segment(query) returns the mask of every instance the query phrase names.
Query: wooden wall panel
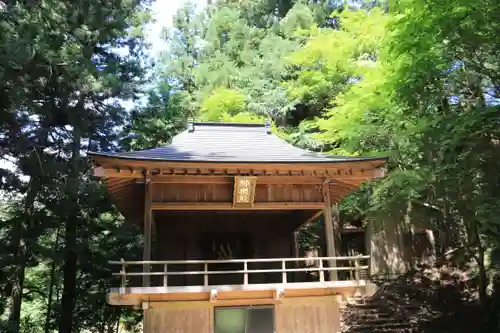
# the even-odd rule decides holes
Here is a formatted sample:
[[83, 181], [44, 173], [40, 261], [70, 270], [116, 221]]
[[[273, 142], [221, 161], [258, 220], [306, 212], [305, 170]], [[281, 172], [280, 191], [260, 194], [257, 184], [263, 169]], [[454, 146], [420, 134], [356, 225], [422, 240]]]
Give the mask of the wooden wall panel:
[[153, 202], [157, 203], [160, 202], [232, 202], [233, 196], [233, 185], [227, 184], [170, 184], [159, 183], [154, 184], [153, 197]]
[[[291, 299], [285, 299], [278, 301], [275, 305], [275, 333], [340, 333], [340, 322], [341, 318], [338, 300], [337, 296], [321, 296], [319, 297], [303, 297]], [[206, 304], [189, 305], [174, 305], [151, 308], [144, 311], [144, 333], [213, 333], [213, 322], [214, 308], [213, 304], [206, 302]]]
[[[153, 187], [153, 202], [157, 203], [164, 202], [232, 202], [233, 198], [233, 184], [179, 184], [155, 183]], [[287, 184], [257, 184], [255, 191], [255, 202], [260, 202], [264, 203], [271, 202], [319, 202], [323, 201], [321, 186], [310, 184], [301, 185]]]
[[[187, 239], [184, 237], [178, 237], [174, 230], [170, 230], [157, 226], [156, 243], [157, 248], [155, 249], [157, 254], [155, 260], [179, 260], [180, 257], [185, 258], [186, 256], [186, 245]], [[185, 285], [186, 276], [173, 275], [168, 277], [168, 286], [181, 286]], [[185, 267], [182, 265], [171, 265], [169, 268], [170, 271], [184, 271]], [[151, 281], [154, 281], [154, 286], [160, 286], [163, 282], [163, 276], [157, 276]], [[164, 271], [162, 265], [154, 265], [154, 271]]]
[[257, 184], [256, 189], [255, 202], [320, 202], [324, 200], [320, 186], [311, 184], [304, 185], [286, 184]]
[[212, 308], [208, 306], [206, 307], [195, 307], [189, 308], [185, 307], [176, 309], [176, 308], [151, 309], [145, 310], [144, 317], [144, 326], [143, 333], [212, 333]]
[[144, 201], [143, 199], [145, 194], [144, 188], [144, 184], [136, 184], [131, 181], [128, 185], [119, 188], [113, 189], [112, 198], [113, 203], [115, 204], [127, 220], [135, 222], [142, 227], [143, 223]]
[[370, 275], [373, 277], [393, 277], [407, 272], [409, 268], [409, 263], [405, 255], [406, 250], [404, 244], [404, 236], [407, 231], [405, 227], [402, 223], [392, 216], [389, 216], [382, 221], [374, 220], [369, 221], [367, 225], [365, 234], [367, 246], [370, 252]]
[[200, 244], [204, 234], [217, 233], [244, 234], [248, 237], [254, 258], [272, 257], [276, 258], [283, 257], [291, 257], [293, 253], [293, 232], [302, 219], [294, 220], [292, 213], [288, 219], [286, 214], [268, 216], [257, 214], [221, 214], [214, 212], [207, 214], [201, 214], [197, 217], [190, 214], [155, 214], [156, 228], [157, 260], [206, 259]]
[[267, 233], [278, 233], [287, 234], [294, 231], [297, 227], [306, 221], [311, 214], [311, 211], [299, 211], [285, 210], [283, 211], [199, 211], [183, 212], [179, 211], [155, 212], [154, 216], [157, 230], [159, 233], [161, 228], [166, 228], [165, 232], [176, 235], [183, 234], [193, 234], [193, 232], [230, 232], [254, 233], [258, 234]]
[[[278, 212], [262, 211], [260, 212], [173, 212], [155, 213], [156, 230], [157, 260], [211, 259], [212, 253], [205, 253], [203, 247], [204, 235], [214, 233], [226, 233], [230, 236], [243, 234], [246, 239], [245, 258], [272, 258], [295, 257], [295, 252], [293, 246], [293, 232], [298, 225], [306, 219], [307, 214], [300, 211], [290, 211]], [[193, 285], [199, 285], [203, 283], [202, 276], [193, 276], [188, 278], [177, 276], [170, 276], [168, 284], [177, 286], [186, 284]], [[249, 277], [250, 283], [281, 282], [281, 273], [269, 273], [267, 274], [254, 274]], [[265, 268], [281, 268], [279, 263], [250, 263], [248, 267], [252, 269]], [[176, 270], [187, 269], [180, 265], [175, 265], [169, 270]], [[163, 279], [154, 279], [156, 285], [161, 285]], [[190, 267], [189, 270], [199, 270], [203, 267]], [[294, 274], [290, 274], [289, 278], [292, 283]], [[155, 270], [162, 270], [161, 264]]]
[[340, 311], [336, 296], [330, 297], [313, 297], [294, 299], [285, 299], [280, 303], [276, 305], [275, 315], [276, 333], [340, 333]]

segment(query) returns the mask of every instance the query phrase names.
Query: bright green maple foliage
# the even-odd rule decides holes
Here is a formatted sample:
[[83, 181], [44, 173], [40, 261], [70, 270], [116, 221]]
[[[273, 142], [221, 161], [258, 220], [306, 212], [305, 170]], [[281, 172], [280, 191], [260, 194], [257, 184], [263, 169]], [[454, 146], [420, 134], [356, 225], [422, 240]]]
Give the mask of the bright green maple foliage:
[[498, 74], [499, 44], [495, 37], [500, 31], [497, 17], [500, 13], [500, 6], [497, 2], [451, 1], [437, 0], [428, 2], [406, 1], [394, 8], [394, 18], [387, 27], [376, 62], [366, 69], [360, 68], [364, 74], [360, 80], [332, 100], [333, 107], [317, 123], [323, 140], [342, 143], [340, 147], [352, 153], [385, 152], [391, 156], [390, 173], [373, 191], [372, 208], [389, 212], [409, 204], [433, 207], [447, 226], [460, 240], [456, 246], [463, 246], [478, 267], [480, 299], [486, 305], [486, 254], [488, 247], [496, 246], [500, 232], [496, 218], [500, 212], [498, 192], [492, 189], [500, 184], [498, 173], [500, 154], [498, 147], [498, 103], [500, 83]]
[[200, 107], [201, 114], [206, 120], [215, 121], [235, 115], [246, 111], [246, 105], [245, 96], [241, 93], [239, 91], [225, 88], [219, 88], [212, 91], [210, 96], [204, 99]]

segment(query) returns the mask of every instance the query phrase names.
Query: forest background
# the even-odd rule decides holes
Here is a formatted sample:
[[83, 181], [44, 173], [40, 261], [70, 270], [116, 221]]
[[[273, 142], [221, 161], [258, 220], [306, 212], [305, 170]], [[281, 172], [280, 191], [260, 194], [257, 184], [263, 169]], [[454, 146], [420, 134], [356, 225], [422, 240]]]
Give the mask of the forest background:
[[[386, 178], [367, 184], [340, 204], [342, 220], [382, 221], [386, 216], [402, 216], [400, 224], [412, 225], [411, 210], [426, 207], [426, 219], [450, 236], [437, 255], [460, 249], [465, 253], [461, 264], [466, 265], [475, 283], [477, 301], [489, 319], [497, 317], [499, 298], [496, 293], [500, 222], [500, 172], [499, 122], [500, 72], [500, 2], [493, 0], [402, 0], [398, 1], [264, 0], [213, 0], [201, 9], [187, 3], [175, 15], [172, 26], [164, 33], [161, 58], [151, 61], [143, 31], [151, 19], [150, 0], [20, 1], [0, 2], [0, 158], [13, 166], [0, 169], [2, 200], [0, 227], [0, 331], [5, 332], [130, 332], [140, 329], [140, 313], [106, 305], [106, 292], [113, 282], [107, 261], [123, 257], [123, 253], [141, 253], [140, 233], [119, 215], [103, 188], [89, 173], [87, 151], [111, 151], [151, 148], [168, 144], [172, 137], [185, 128], [188, 117], [203, 121], [260, 122], [271, 118], [276, 133], [297, 147], [334, 154], [390, 156]], [[301, 246], [306, 249], [321, 230], [321, 223], [302, 232]]]

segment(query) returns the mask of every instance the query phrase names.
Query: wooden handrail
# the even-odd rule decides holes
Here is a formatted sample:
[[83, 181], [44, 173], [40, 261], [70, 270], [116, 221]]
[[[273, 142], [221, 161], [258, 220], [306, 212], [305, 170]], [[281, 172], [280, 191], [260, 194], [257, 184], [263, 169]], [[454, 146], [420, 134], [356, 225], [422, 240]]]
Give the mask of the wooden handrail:
[[[127, 281], [127, 277], [142, 276], [163, 276], [163, 287], [168, 288], [168, 276], [203, 276], [203, 286], [209, 286], [209, 276], [216, 275], [228, 275], [241, 274], [243, 285], [249, 285], [249, 275], [254, 274], [281, 273], [281, 279], [283, 284], [288, 284], [288, 278], [286, 274], [296, 272], [318, 272], [319, 278], [319, 282], [325, 282], [325, 272], [340, 271], [348, 271], [354, 274], [355, 280], [359, 280], [360, 276], [359, 272], [363, 270], [369, 270], [369, 265], [360, 265], [360, 261], [370, 259], [370, 256], [362, 255], [356, 256], [338, 257], [287, 258], [240, 259], [220, 260], [185, 260], [163, 261], [124, 261], [123, 259], [119, 261], [110, 261], [111, 264], [117, 264], [121, 265], [121, 270], [117, 273], [112, 273], [112, 276], [121, 276], [121, 288], [126, 287]], [[135, 265], [163, 265], [162, 271], [153, 271], [131, 272], [125, 268]], [[222, 264], [243, 264], [243, 269], [234, 269], [209, 271], [209, 264]], [[167, 267], [170, 265], [191, 265], [203, 265], [201, 270], [173, 271]], [[261, 268], [249, 269], [249, 263], [281, 263], [281, 268], [275, 268], [265, 269]], [[300, 268], [287, 268], [286, 262], [304, 262], [307, 261], [317, 262], [317, 266], [312, 266]], [[350, 265], [346, 267], [330, 264], [336, 261], [347, 261]], [[322, 263], [325, 261], [328, 263], [327, 267]]]
[[[162, 272], [147, 272], [117, 273], [112, 273], [113, 276], [172, 276], [201, 275], [205, 274], [207, 275], [230, 274], [241, 274], [264, 273], [278, 273], [297, 272], [301, 272], [320, 271], [321, 268], [311, 267], [306, 268], [298, 268], [276, 269], [266, 269], [244, 270], [236, 270], [214, 271], [197, 271], [175, 272], [170, 272], [166, 273]], [[344, 271], [363, 270], [368, 269], [368, 265], [364, 266], [352, 267], [325, 267], [321, 269], [321, 270], [326, 271]]]
[[284, 258], [273, 258], [251, 259], [237, 259], [215, 260], [185, 260], [163, 261], [109, 261], [109, 264], [115, 265], [117, 264], [121, 265], [125, 263], [127, 265], [133, 265], [154, 264], [156, 265], [165, 264], [169, 265], [174, 264], [209, 264], [232, 263], [255, 263], [278, 262], [291, 262], [308, 261], [331, 260], [340, 261], [357, 260], [370, 259], [370, 255], [361, 255], [357, 256], [329, 257], [316, 257]]

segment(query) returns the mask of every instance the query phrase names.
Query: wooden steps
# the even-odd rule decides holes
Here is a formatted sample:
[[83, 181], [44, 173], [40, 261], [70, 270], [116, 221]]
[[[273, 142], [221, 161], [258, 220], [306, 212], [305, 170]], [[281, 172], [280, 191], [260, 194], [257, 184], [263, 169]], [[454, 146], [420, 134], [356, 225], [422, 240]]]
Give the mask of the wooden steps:
[[404, 299], [398, 302], [385, 300], [376, 296], [369, 298], [365, 298], [362, 300], [356, 299], [352, 299], [343, 307], [342, 312], [343, 323], [342, 324], [342, 332], [349, 333], [413, 333], [417, 332], [417, 326], [408, 319], [420, 311], [420, 306]]

